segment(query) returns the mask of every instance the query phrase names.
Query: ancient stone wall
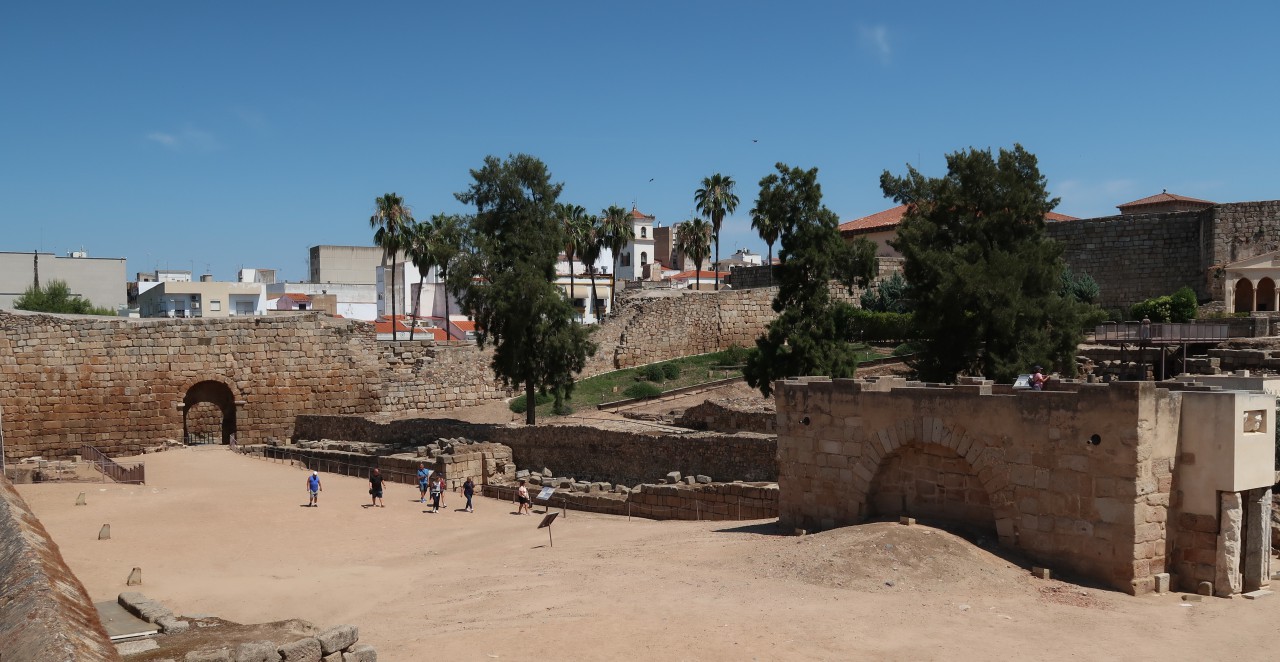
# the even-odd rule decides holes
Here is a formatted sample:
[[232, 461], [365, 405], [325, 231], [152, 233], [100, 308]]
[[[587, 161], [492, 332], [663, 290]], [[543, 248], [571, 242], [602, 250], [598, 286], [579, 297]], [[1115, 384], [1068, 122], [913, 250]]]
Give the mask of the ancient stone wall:
[[1213, 213], [1212, 209], [1205, 211], [1107, 217], [1046, 224], [1046, 234], [1063, 243], [1065, 260], [1075, 274], [1088, 274], [1098, 283], [1100, 291], [1099, 304], [1105, 307], [1125, 307], [1148, 298], [1170, 294], [1183, 286], [1191, 286], [1202, 300], [1211, 297], [1205, 261], [1211, 253]]
[[770, 407], [764, 407], [760, 403], [772, 401], [755, 401], [750, 408], [735, 406], [736, 402], [722, 399], [711, 399], [687, 409], [673, 421], [675, 425], [696, 430], [710, 430], [722, 432], [752, 432], [770, 434], [776, 433], [776, 412]]
[[[1224, 265], [1280, 249], [1280, 201], [1264, 201], [1221, 204], [1211, 208], [1214, 218], [1212, 233], [1213, 250], [1206, 267], [1214, 265]], [[1218, 299], [1223, 295], [1221, 279], [1214, 279], [1215, 295]]]
[[491, 367], [492, 349], [483, 350], [471, 345], [443, 346], [430, 341], [384, 341], [377, 344], [383, 368], [380, 395], [381, 411], [389, 412], [465, 407], [510, 397], [510, 392], [494, 377]]
[[773, 481], [776, 477], [776, 439], [770, 435], [699, 433], [669, 434], [665, 433], [645, 434], [580, 426], [545, 425], [541, 426], [471, 424], [445, 419], [410, 419], [381, 423], [355, 416], [298, 416], [293, 437], [299, 440], [327, 439], [405, 445], [422, 445], [440, 438], [464, 437], [471, 440], [494, 442], [511, 447], [516, 462], [521, 468], [549, 467], [560, 475], [571, 475], [580, 480], [634, 484], [657, 480], [672, 471], [706, 475], [718, 480]]
[[991, 383], [973, 379], [954, 387], [929, 387], [900, 380], [814, 380], [781, 383], [778, 391], [780, 520], [784, 528], [825, 529], [861, 521], [881, 510], [947, 519], [991, 529], [1003, 544], [1019, 549], [1037, 561], [1089, 577], [1130, 593], [1153, 589], [1155, 574], [1166, 571], [1166, 527], [1181, 398], [1152, 384], [1070, 385], [1073, 390], [993, 394]]
[[[676, 484], [645, 484], [626, 494], [558, 492], [550, 499], [552, 508], [565, 507], [569, 509], [658, 520], [695, 520], [732, 521], [774, 518], [778, 513], [778, 487], [772, 484], [726, 483], [692, 485]], [[517, 488], [507, 485], [486, 485], [483, 495], [511, 501]]]
[[50, 662], [118, 662], [120, 658], [110, 640], [84, 587], [66, 565], [55, 543], [8, 480], [0, 475], [0, 595], [4, 596], [0, 614], [0, 656], [5, 660], [42, 660]]
[[614, 368], [624, 368], [656, 362], [678, 357], [719, 351], [734, 345], [751, 347], [776, 315], [771, 308], [774, 287], [740, 291], [694, 292], [675, 297], [627, 301], [624, 306], [640, 306], [620, 335], [614, 354]]

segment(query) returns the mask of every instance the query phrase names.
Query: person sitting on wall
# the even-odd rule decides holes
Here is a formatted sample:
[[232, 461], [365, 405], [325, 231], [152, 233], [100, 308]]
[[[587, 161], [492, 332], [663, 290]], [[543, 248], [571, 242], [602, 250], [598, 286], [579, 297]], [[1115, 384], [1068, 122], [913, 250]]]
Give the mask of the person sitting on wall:
[[1034, 369], [1030, 379], [1031, 388], [1036, 391], [1042, 391], [1045, 383], [1050, 379], [1045, 375], [1041, 366], [1037, 365]]

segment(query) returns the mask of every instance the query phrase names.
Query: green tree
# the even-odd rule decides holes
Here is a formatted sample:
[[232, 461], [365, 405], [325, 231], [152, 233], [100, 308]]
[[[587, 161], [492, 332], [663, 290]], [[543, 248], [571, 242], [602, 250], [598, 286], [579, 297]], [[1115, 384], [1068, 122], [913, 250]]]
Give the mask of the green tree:
[[947, 155], [947, 176], [928, 179], [911, 167], [903, 178], [883, 172], [880, 183], [885, 195], [908, 207], [892, 245], [903, 254], [908, 297], [915, 303], [914, 324], [921, 338], [915, 366], [923, 380], [953, 382], [959, 374], [982, 375], [1005, 383], [1038, 362], [1074, 374], [1074, 357], [1084, 323], [1092, 313], [1091, 308], [1061, 293], [1063, 264], [1060, 244], [1046, 237], [1044, 217], [1059, 201], [1050, 197], [1034, 156], [1016, 144], [1012, 150], [1001, 149], [997, 157], [989, 150], [972, 149]]
[[[491, 343], [494, 349], [491, 365], [496, 375], [507, 385], [523, 385], [527, 402], [536, 402], [536, 393], [554, 393], [558, 410], [572, 391], [575, 373], [580, 372], [595, 348], [589, 339], [589, 328], [573, 322], [573, 307], [554, 282], [556, 262], [565, 240], [554, 206], [563, 184], [552, 183], [546, 166], [537, 158], [522, 154], [503, 159], [487, 156], [481, 169], [471, 171], [473, 182], [467, 190], [456, 194], [458, 201], [475, 206], [471, 237], [477, 258], [473, 263], [481, 279], [468, 285], [464, 298], [478, 325], [478, 341], [481, 347]], [[536, 406], [526, 410], [526, 423], [536, 424]]]
[[571, 301], [575, 299], [574, 260], [577, 255], [585, 237], [591, 230], [589, 217], [584, 207], [565, 203], [557, 203], [555, 207], [555, 213], [560, 222], [565, 239], [564, 250], [568, 261], [570, 282], [569, 297]]
[[698, 212], [711, 221], [715, 245], [715, 289], [719, 290], [719, 242], [722, 225], [725, 216], [734, 212], [740, 200], [734, 192], [736, 184], [732, 178], [716, 173], [703, 179], [702, 187], [695, 191], [695, 204]]
[[405, 228], [402, 242], [407, 259], [413, 264], [419, 273], [419, 282], [412, 312], [412, 323], [409, 340], [413, 340], [416, 329], [425, 276], [435, 264], [431, 246], [434, 239], [434, 225], [429, 222], [415, 222]]
[[860, 301], [861, 306], [864, 310], [876, 312], [906, 313], [912, 311], [912, 305], [906, 294], [906, 282], [901, 273], [896, 271], [886, 278], [874, 289], [867, 289], [861, 294]]
[[602, 232], [600, 216], [588, 215], [586, 219], [585, 230], [579, 237], [579, 242], [575, 251], [578, 258], [584, 265], [584, 269], [590, 279], [590, 293], [588, 299], [588, 305], [597, 321], [601, 316], [599, 312], [599, 304], [596, 300], [596, 267], [603, 247], [599, 238]]
[[707, 258], [710, 251], [711, 225], [704, 219], [696, 217], [681, 224], [678, 229], [676, 244], [676, 250], [695, 262], [695, 289], [700, 290], [700, 274], [703, 261]]
[[751, 227], [755, 230], [762, 240], [766, 242], [768, 249], [768, 258], [766, 265], [772, 266], [773, 260], [773, 246], [778, 239], [780, 229], [777, 222], [771, 218], [757, 205], [750, 211], [751, 221]]
[[1069, 267], [1064, 266], [1061, 277], [1061, 284], [1060, 291], [1064, 296], [1068, 296], [1082, 303], [1091, 304], [1095, 302], [1100, 293], [1100, 289], [1095, 280], [1088, 273], [1081, 273], [1077, 277]]
[[610, 308], [612, 309], [615, 298], [616, 288], [616, 274], [620, 253], [627, 244], [635, 239], [634, 228], [630, 215], [623, 207], [612, 205], [602, 211], [599, 240], [602, 246], [609, 249], [612, 253], [613, 267], [611, 275]]
[[20, 310], [64, 314], [79, 314], [116, 316], [117, 312], [108, 308], [95, 307], [90, 301], [72, 293], [67, 283], [61, 280], [52, 280], [42, 287], [34, 284], [26, 289], [22, 295], [13, 301], [13, 307]]
[[771, 306], [779, 314], [756, 342], [756, 348], [749, 354], [744, 372], [747, 382], [768, 397], [774, 380], [801, 375], [853, 376], [858, 362], [857, 352], [850, 340], [851, 322], [857, 310], [848, 303], [831, 300], [829, 281], [837, 280], [849, 286], [865, 287], [876, 271], [875, 245], [864, 239], [852, 245], [845, 244], [838, 232], [839, 219], [836, 214], [822, 205], [821, 187], [817, 182], [817, 169], [804, 170], [777, 163], [777, 173], [762, 178], [757, 208], [779, 223], [781, 264], [777, 268], [778, 291]]
[[446, 214], [436, 214], [429, 221], [433, 229], [428, 249], [437, 270], [437, 285], [445, 282], [444, 311], [446, 339], [453, 339], [450, 317], [450, 299], [452, 295], [458, 293], [459, 289], [449, 285], [450, 274], [454, 264], [458, 263], [461, 256], [465, 249], [467, 219], [458, 215]]
[[392, 328], [394, 337], [396, 309], [395, 276], [398, 259], [398, 252], [403, 249], [407, 230], [413, 223], [411, 211], [402, 198], [394, 193], [387, 193], [375, 199], [375, 212], [369, 219], [370, 227], [374, 229], [374, 243], [384, 250], [384, 267], [387, 255], [391, 256], [392, 268], [390, 279]]

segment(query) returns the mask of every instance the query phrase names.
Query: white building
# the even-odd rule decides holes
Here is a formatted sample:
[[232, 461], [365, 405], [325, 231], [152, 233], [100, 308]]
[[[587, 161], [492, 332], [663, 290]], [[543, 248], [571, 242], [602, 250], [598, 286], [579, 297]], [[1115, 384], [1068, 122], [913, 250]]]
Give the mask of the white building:
[[618, 280], [636, 280], [642, 278], [644, 274], [644, 267], [656, 259], [654, 236], [655, 217], [641, 212], [633, 206], [630, 216], [635, 237], [623, 249], [618, 257], [617, 276]]
[[138, 296], [140, 317], [208, 317], [219, 318], [237, 316], [262, 315], [266, 313], [266, 296], [264, 284], [256, 283], [218, 282], [207, 276], [199, 282], [173, 281], [159, 282]]
[[719, 263], [714, 264], [713, 268], [723, 272], [731, 271], [733, 268], [759, 266], [763, 265], [762, 257], [758, 254], [756, 254], [747, 249], [740, 249], [728, 257], [721, 259]]
[[[269, 306], [278, 308], [278, 299], [285, 294], [295, 294], [310, 297], [322, 295], [334, 295], [336, 299], [336, 314], [345, 318], [366, 321], [375, 321], [378, 316], [378, 304], [376, 284], [321, 283], [289, 282], [266, 284]], [[277, 305], [271, 305], [271, 301], [276, 301]]]

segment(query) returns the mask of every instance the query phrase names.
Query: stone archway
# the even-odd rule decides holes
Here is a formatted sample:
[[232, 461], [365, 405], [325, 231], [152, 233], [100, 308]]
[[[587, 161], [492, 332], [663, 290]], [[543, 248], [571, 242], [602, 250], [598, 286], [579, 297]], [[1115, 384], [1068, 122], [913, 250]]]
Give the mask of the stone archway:
[[[940, 479], [953, 494], [963, 486], [964, 498], [959, 507], [945, 508], [938, 506], [936, 492], [927, 499], [916, 498], [928, 487], [913, 485], [910, 494], [904, 489], [898, 502], [900, 508], [912, 505], [940, 518], [995, 530], [1001, 543], [1010, 546], [1016, 545], [1016, 519], [1009, 468], [1000, 445], [989, 445], [980, 437], [971, 434], [961, 427], [951, 427], [936, 417], [923, 416], [901, 420], [894, 426], [874, 431], [863, 445], [863, 453], [852, 467], [854, 492], [860, 517], [865, 518], [893, 505], [892, 496], [877, 499], [876, 489], [886, 486], [886, 477], [895, 472], [920, 469], [921, 480], [928, 481], [933, 474], [935, 486]], [[889, 486], [897, 490], [900, 477], [889, 477]]]
[[1264, 277], [1257, 284], [1255, 291], [1256, 310], [1261, 311], [1275, 311], [1276, 283], [1269, 277]]
[[197, 406], [207, 403], [213, 405], [221, 412], [220, 443], [229, 443], [231, 436], [236, 430], [237, 417], [235, 396], [230, 387], [222, 382], [214, 380], [205, 380], [192, 385], [187, 391], [183, 400], [183, 439], [187, 440], [197, 427], [201, 427], [202, 416], [200, 411], [205, 408]]
[[986, 487], [966, 459], [950, 448], [934, 443], [921, 444], [913, 443], [902, 447], [884, 457], [868, 491], [868, 514], [872, 517], [888, 517], [907, 516], [939, 521], [990, 532], [995, 531], [995, 516]]
[[1234, 292], [1233, 312], [1252, 312], [1254, 303], [1254, 287], [1250, 280], [1242, 278], [1235, 283]]

